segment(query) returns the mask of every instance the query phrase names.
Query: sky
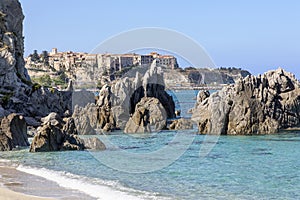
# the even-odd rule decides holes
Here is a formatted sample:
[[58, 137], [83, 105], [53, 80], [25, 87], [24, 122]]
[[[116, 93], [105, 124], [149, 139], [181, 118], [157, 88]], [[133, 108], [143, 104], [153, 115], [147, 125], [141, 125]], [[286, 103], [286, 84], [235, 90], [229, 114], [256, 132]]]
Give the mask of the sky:
[[24, 23], [25, 51], [26, 56], [36, 49], [40, 52], [44, 50], [50, 51], [53, 47], [57, 47], [60, 51], [90, 52], [100, 43], [117, 34], [134, 29], [148, 27], [164, 28], [176, 31], [185, 35], [192, 39], [204, 48], [217, 66], [238, 67], [248, 70], [255, 75], [280, 67], [294, 73], [299, 80], [300, 76], [300, 1], [294, 0], [279, 1], [269, 0], [236, 1], [232, 0], [189, 0], [185, 1], [157, 0], [148, 1], [138, 0], [119, 1], [115, 0], [53, 0], [49, 1], [43, 0], [20, 0], [24, 11], [25, 19]]

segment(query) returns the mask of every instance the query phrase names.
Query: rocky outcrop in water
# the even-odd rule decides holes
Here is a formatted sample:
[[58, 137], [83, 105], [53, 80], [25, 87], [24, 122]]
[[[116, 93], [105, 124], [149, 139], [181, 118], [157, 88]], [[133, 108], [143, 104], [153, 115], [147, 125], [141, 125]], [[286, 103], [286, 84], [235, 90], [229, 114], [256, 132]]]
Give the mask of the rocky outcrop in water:
[[46, 117], [42, 119], [42, 126], [37, 129], [37, 132], [33, 139], [30, 149], [30, 152], [57, 151], [64, 150], [84, 150], [84, 143], [79, 137], [75, 135], [77, 132], [72, 119], [65, 119], [65, 121], [56, 113], [51, 113]]
[[[139, 72], [136, 72], [135, 76], [130, 75], [127, 77], [122, 78], [114, 82], [110, 85], [104, 85], [99, 92], [99, 98], [96, 104], [89, 104], [84, 108], [76, 107], [74, 111], [73, 117], [80, 133], [83, 134], [87, 132], [92, 132], [90, 128], [97, 128], [105, 132], [117, 129], [125, 129], [127, 123], [131, 116], [135, 113], [137, 104], [145, 97], [153, 97], [157, 99], [164, 108], [167, 118], [175, 118], [175, 105], [172, 98], [165, 90], [163, 77], [163, 73], [160, 67], [157, 67], [154, 61], [147, 71], [143, 75]], [[158, 126], [161, 128], [166, 126]], [[80, 128], [82, 127], [86, 127], [88, 128]], [[85, 131], [85, 129], [89, 130]]]
[[6, 117], [5, 117], [1, 120], [0, 137], [0, 150], [3, 151], [7, 151], [17, 147], [25, 147], [29, 146], [29, 144], [27, 134], [27, 126], [24, 117], [20, 115], [16, 114], [11, 114]]
[[[137, 72], [134, 78], [125, 77], [111, 86], [109, 91], [111, 94], [103, 96], [110, 98], [108, 99], [116, 124], [117, 128], [124, 129], [127, 122], [130, 116], [135, 112], [136, 104], [141, 101], [142, 97], [153, 97], [158, 99], [163, 106], [167, 114], [168, 118], [175, 118], [175, 106], [174, 102], [172, 98], [165, 90], [163, 72], [161, 68], [156, 66], [156, 62], [154, 61], [146, 72], [142, 75], [141, 73]], [[101, 97], [98, 102], [98, 106], [103, 106], [102, 105]]]
[[30, 152], [42, 152], [55, 151], [78, 150], [90, 149], [95, 150], [105, 150], [106, 148], [104, 144], [97, 138], [90, 138], [82, 139], [78, 136], [78, 132], [73, 118], [66, 118], [62, 119], [57, 113], [51, 113], [46, 117], [41, 119], [42, 124], [37, 130], [37, 132], [34, 137], [32, 143], [30, 147]]
[[95, 137], [93, 138], [89, 138], [83, 139], [84, 143], [85, 149], [92, 150], [105, 150], [106, 148], [106, 147], [103, 142], [99, 139]]
[[193, 123], [190, 119], [180, 118], [181, 119], [177, 119], [172, 122], [169, 127], [170, 130], [184, 130], [193, 129]]
[[136, 104], [136, 106], [135, 111], [126, 124], [126, 126], [124, 130], [125, 133], [138, 133], [153, 132], [165, 129], [167, 120], [167, 114], [164, 108], [158, 99], [151, 97], [153, 98], [143, 97], [140, 102]]
[[234, 85], [227, 86], [220, 91], [213, 94], [197, 105], [193, 112], [192, 119], [198, 124], [199, 132], [203, 134], [247, 135], [254, 134], [268, 134], [275, 133], [282, 129], [298, 126], [300, 125], [300, 84], [293, 74], [287, 72], [282, 69], [270, 71], [262, 75], [256, 76], [248, 76], [238, 82]]

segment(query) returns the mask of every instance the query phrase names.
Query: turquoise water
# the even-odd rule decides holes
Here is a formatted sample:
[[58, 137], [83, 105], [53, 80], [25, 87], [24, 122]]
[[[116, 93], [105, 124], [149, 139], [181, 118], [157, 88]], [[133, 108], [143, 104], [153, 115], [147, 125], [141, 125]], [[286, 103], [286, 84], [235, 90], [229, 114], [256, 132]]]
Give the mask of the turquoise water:
[[[285, 132], [277, 135], [255, 136], [222, 136], [218, 138], [211, 136], [195, 135], [196, 128], [191, 131], [164, 131], [150, 135], [128, 136], [119, 131], [107, 136], [98, 136], [108, 144], [108, 150], [100, 152], [77, 151], [71, 152], [28, 153], [28, 149], [18, 151], [1, 153], [0, 159], [13, 160], [19, 164], [18, 170], [33, 173], [58, 182], [62, 186], [80, 190], [94, 197], [99, 197], [105, 193], [113, 199], [155, 199], [300, 199], [300, 132]], [[191, 91], [176, 92], [182, 110], [187, 110], [194, 102], [190, 96], [196, 95]], [[209, 153], [205, 157], [201, 152]], [[170, 151], [163, 151], [164, 147]]]

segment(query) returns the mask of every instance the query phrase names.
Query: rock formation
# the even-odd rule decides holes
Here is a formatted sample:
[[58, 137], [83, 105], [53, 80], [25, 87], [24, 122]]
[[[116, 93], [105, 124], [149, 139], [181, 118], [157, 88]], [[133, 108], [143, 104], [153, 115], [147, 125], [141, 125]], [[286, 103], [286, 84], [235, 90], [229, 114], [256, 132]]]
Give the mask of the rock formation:
[[190, 119], [180, 118], [181, 119], [177, 119], [172, 122], [169, 127], [170, 130], [182, 130], [193, 129], [193, 123]]
[[143, 97], [140, 102], [136, 104], [136, 106], [135, 111], [126, 124], [126, 126], [124, 130], [125, 133], [136, 133], [153, 132], [165, 129], [167, 120], [167, 114], [164, 108], [158, 99], [155, 98]]
[[[76, 107], [74, 111], [73, 118], [75, 119], [76, 125], [80, 133], [86, 133], [83, 127], [87, 127], [90, 133], [90, 127], [99, 129], [105, 132], [117, 129], [124, 129], [131, 115], [134, 115], [136, 109], [136, 105], [145, 97], [154, 97], [161, 103], [166, 113], [166, 117], [171, 118], [175, 118], [175, 105], [171, 96], [165, 91], [162, 69], [156, 66], [155, 60], [144, 74], [144, 77], [138, 70], [134, 76], [128, 76], [115, 81], [110, 85], [104, 85], [99, 92], [99, 98], [96, 105], [90, 104], [83, 108]], [[87, 124], [89, 120], [90, 126]], [[165, 126], [158, 126], [161, 128]]]
[[29, 146], [29, 144], [27, 136], [27, 126], [24, 117], [17, 114], [11, 114], [6, 117], [5, 117], [1, 120], [0, 137], [0, 150], [3, 151], [7, 151], [17, 147], [25, 147]]
[[55, 151], [78, 150], [90, 149], [95, 150], [105, 150], [106, 148], [104, 144], [97, 138], [90, 138], [82, 139], [78, 136], [78, 132], [73, 118], [66, 118], [62, 119], [57, 113], [50, 113], [49, 115], [41, 119], [43, 125], [39, 127], [30, 147], [30, 152], [40, 152]]
[[106, 148], [106, 147], [102, 141], [95, 137], [93, 138], [87, 138], [82, 141], [84, 141], [84, 145], [85, 149], [92, 150], [105, 150]]
[[79, 134], [82, 135], [95, 135], [96, 133], [95, 129], [97, 129], [98, 112], [97, 108], [95, 104], [89, 104], [83, 108], [77, 105], [75, 106], [74, 111], [72, 117], [73, 118]]
[[41, 119], [42, 123], [42, 126], [38, 128], [37, 133], [34, 137], [30, 148], [30, 152], [52, 151], [67, 150], [83, 150], [84, 146], [83, 142], [78, 136], [74, 135], [77, 134], [76, 128], [74, 126], [74, 121], [71, 119], [67, 119], [63, 120], [57, 113], [51, 113], [46, 117]]
[[25, 65], [23, 56], [24, 48], [23, 27], [23, 21], [24, 17], [20, 3], [16, 0], [1, 0], [0, 5], [0, 83], [1, 87], [9, 90], [18, 87], [22, 86], [22, 81], [25, 82], [29, 80], [29, 78], [25, 69], [24, 66]]
[[253, 76], [248, 76], [235, 84], [225, 87], [220, 91], [213, 94], [203, 101], [198, 103], [194, 109], [192, 119], [198, 124], [199, 132], [203, 134], [216, 134], [239, 135], [262, 134], [269, 134], [278, 132], [281, 129], [285, 129], [291, 127], [299, 126], [300, 118], [300, 84], [294, 75], [281, 69], [270, 71], [257, 77]]
[[192, 114], [197, 107], [206, 99], [210, 96], [210, 92], [206, 90], [202, 91], [203, 90], [199, 91], [196, 98], [196, 102], [194, 108], [192, 108], [189, 110], [188, 111], [189, 114]]

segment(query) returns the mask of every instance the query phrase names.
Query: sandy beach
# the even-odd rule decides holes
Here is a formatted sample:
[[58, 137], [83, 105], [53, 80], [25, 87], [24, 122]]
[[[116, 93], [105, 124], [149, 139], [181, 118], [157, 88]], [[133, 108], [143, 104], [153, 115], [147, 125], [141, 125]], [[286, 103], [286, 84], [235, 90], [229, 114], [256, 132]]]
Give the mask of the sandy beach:
[[52, 200], [49, 198], [37, 197], [35, 196], [27, 195], [20, 193], [15, 192], [11, 190], [5, 188], [1, 188], [0, 186], [0, 192], [1, 196], [0, 199], [3, 200]]
[[16, 180], [18, 173], [16, 169], [12, 167], [8, 167], [2, 166], [0, 168], [0, 200], [51, 200], [52, 198], [41, 197], [25, 194], [20, 192], [16, 192], [11, 189], [15, 188], [16, 189], [22, 185], [24, 185], [20, 182], [16, 181]]
[[0, 166], [0, 200], [38, 200], [42, 199], [43, 200], [60, 199], [64, 200], [95, 199], [91, 197], [80, 192], [61, 187], [57, 184], [44, 178], [32, 175], [22, 172], [18, 170], [13, 166]]

